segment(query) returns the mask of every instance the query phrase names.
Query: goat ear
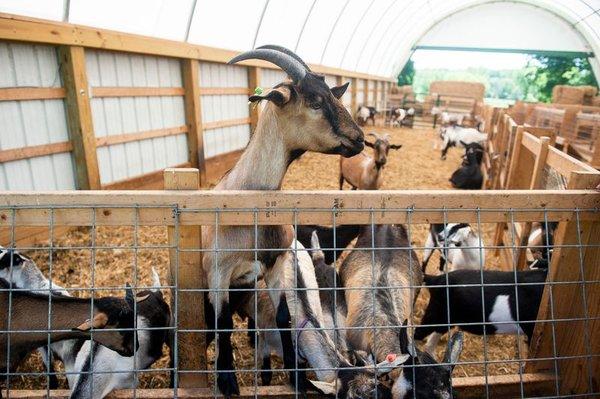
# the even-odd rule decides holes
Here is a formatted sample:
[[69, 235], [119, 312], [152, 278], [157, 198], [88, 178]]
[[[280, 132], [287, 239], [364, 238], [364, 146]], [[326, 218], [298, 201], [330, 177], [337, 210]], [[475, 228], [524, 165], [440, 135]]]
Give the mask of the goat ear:
[[108, 316], [102, 312], [97, 313], [92, 320], [87, 320], [83, 323], [73, 329], [73, 330], [84, 331], [89, 331], [91, 328], [98, 329], [104, 328], [108, 322]]
[[448, 367], [452, 370], [458, 361], [461, 352], [463, 347], [463, 333], [459, 331], [459, 332], [454, 333], [451, 337], [448, 342], [448, 346], [445, 354], [443, 362], [452, 364]]
[[136, 303], [142, 302], [150, 297], [150, 294], [145, 294], [147, 295], [140, 295], [136, 296], [135, 301]]
[[367, 146], [371, 148], [374, 148], [374, 144], [365, 140], [364, 143]]
[[264, 95], [252, 95], [249, 99], [250, 102], [255, 102], [265, 100], [272, 102], [279, 107], [282, 107], [290, 101], [292, 95], [291, 90], [289, 87], [283, 85], [274, 88], [270, 90]]
[[338, 389], [340, 388], [341, 384], [336, 384], [336, 382], [326, 382], [315, 380], [309, 380], [309, 381], [317, 391], [318, 391], [322, 394], [327, 395], [337, 395]]
[[339, 99], [343, 96], [346, 91], [348, 87], [350, 82], [346, 82], [346, 83], [340, 86], [333, 87], [330, 89], [335, 98]]
[[392, 149], [397, 150], [401, 148], [403, 146], [401, 145], [397, 145], [393, 144], [388, 148]]

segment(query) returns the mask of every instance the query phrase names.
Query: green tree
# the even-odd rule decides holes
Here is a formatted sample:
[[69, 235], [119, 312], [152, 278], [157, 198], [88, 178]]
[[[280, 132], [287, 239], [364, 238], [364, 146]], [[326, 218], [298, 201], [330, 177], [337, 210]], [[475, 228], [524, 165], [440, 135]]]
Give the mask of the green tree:
[[404, 67], [398, 76], [398, 85], [401, 86], [408, 85], [412, 85], [413, 83], [415, 74], [414, 63], [411, 59], [405, 65]]
[[520, 82], [528, 98], [534, 98], [539, 101], [550, 102], [552, 98], [552, 89], [557, 85], [586, 85], [599, 86], [587, 58], [552, 57], [543, 55], [531, 55], [528, 64], [524, 80]]

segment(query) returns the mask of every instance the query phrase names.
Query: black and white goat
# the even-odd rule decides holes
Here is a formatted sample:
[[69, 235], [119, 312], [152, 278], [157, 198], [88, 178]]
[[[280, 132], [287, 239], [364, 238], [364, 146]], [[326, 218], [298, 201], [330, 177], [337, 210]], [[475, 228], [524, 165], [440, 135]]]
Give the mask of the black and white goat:
[[485, 256], [485, 247], [482, 238], [477, 235], [469, 224], [463, 223], [449, 223], [444, 226], [444, 224], [431, 224], [424, 251], [422, 266], [423, 273], [425, 273], [426, 267], [433, 253], [437, 248], [440, 252], [440, 261], [439, 270], [444, 272], [447, 261], [450, 265], [447, 269], [451, 271], [462, 269], [475, 269], [479, 270], [484, 264]]
[[407, 126], [412, 128], [414, 123], [415, 109], [411, 107], [411, 108], [406, 109], [399, 107], [393, 108], [390, 112], [390, 122], [389, 120], [390, 127], [398, 127]]
[[547, 269], [549, 264], [554, 244], [554, 235], [558, 224], [557, 222], [539, 223], [532, 223], [531, 232], [528, 238], [527, 249], [530, 254], [532, 259], [528, 266], [531, 268]]
[[378, 112], [374, 107], [361, 105], [357, 110], [355, 118], [359, 126], [365, 126], [370, 119], [374, 127], [375, 125], [375, 118]]
[[106, 347], [91, 341], [65, 341], [58, 343], [59, 348], [51, 347], [64, 362], [71, 391], [71, 399], [102, 399], [115, 389], [131, 389], [137, 387], [138, 381], [135, 370], [142, 370], [147, 369], [163, 355], [163, 344], [167, 342], [168, 331], [171, 318], [170, 310], [159, 288], [161, 284], [157, 272], [152, 268], [153, 282], [154, 288], [137, 293], [136, 298], [145, 300], [137, 302], [136, 310], [136, 326], [138, 346], [134, 356], [125, 357]]
[[481, 170], [481, 165], [479, 161], [479, 151], [473, 148], [472, 144], [480, 145], [476, 143], [468, 144], [460, 143], [466, 146], [472, 146], [466, 149], [465, 159], [464, 159], [462, 164], [458, 169], [453, 172], [449, 180], [453, 188], [459, 189], [476, 190], [482, 189], [483, 183], [483, 174]]
[[[364, 135], [340, 100], [349, 84], [331, 88], [326, 85], [324, 76], [315, 73], [295, 54], [289, 50], [275, 45], [269, 45], [237, 55], [229, 64], [251, 59], [261, 59], [275, 64], [287, 73], [291, 80], [282, 83], [260, 95], [250, 96], [250, 102], [267, 102], [258, 119], [257, 126], [248, 145], [232, 170], [215, 186], [215, 190], [279, 190], [289, 165], [307, 151], [341, 155], [347, 157], [360, 153], [364, 147]], [[239, 388], [235, 374], [231, 338], [233, 323], [228, 291], [229, 287], [246, 287], [256, 281], [258, 275], [262, 273], [268, 286], [284, 279], [272, 270], [290, 247], [294, 236], [291, 226], [259, 226], [256, 232], [254, 226], [221, 226], [217, 228], [208, 226], [202, 230], [204, 251], [202, 264], [209, 290], [209, 300], [215, 312], [219, 337], [218, 354], [215, 367], [218, 371], [217, 386], [224, 396], [239, 394]], [[293, 355], [291, 336], [288, 331], [281, 331], [284, 352]], [[276, 318], [279, 328], [289, 328], [288, 319], [281, 317]], [[284, 356], [285, 368], [294, 369], [293, 357]], [[296, 374], [291, 372], [292, 386]], [[302, 334], [303, 339], [311, 334]], [[277, 312], [280, 298], [277, 298]]]
[[476, 129], [450, 125], [451, 126], [445, 126], [440, 129], [440, 137], [442, 140], [442, 146], [441, 159], [445, 160], [448, 149], [461, 144], [463, 147], [469, 144], [474, 143], [484, 144], [487, 140], [487, 134], [481, 133]]
[[479, 335], [504, 334], [523, 334], [530, 340], [533, 332], [547, 274], [546, 270], [509, 271], [511, 272], [483, 270], [459, 270], [436, 276], [425, 275], [424, 281], [430, 291], [430, 299], [420, 326], [416, 326], [415, 339], [427, 339], [426, 348], [430, 353], [434, 352], [441, 336], [447, 332], [451, 326], [459, 326], [462, 330]]
[[[378, 361], [391, 357], [403, 357], [403, 367], [395, 369], [390, 375], [393, 381], [389, 397], [396, 399], [416, 397], [437, 398], [449, 398], [452, 391], [450, 380], [452, 365], [441, 366], [430, 355], [419, 350], [409, 338], [407, 320], [412, 317], [414, 300], [419, 292], [414, 288], [422, 284], [422, 274], [417, 257], [412, 248], [405, 228], [400, 225], [376, 225], [374, 226], [363, 226], [353, 251], [345, 259], [340, 269], [340, 273], [345, 291], [348, 310], [346, 324], [348, 328], [347, 341], [350, 349], [362, 351], [371, 354]], [[452, 337], [447, 355], [447, 363], [456, 363], [462, 347], [462, 335], [458, 334]], [[368, 392], [374, 392], [378, 387], [377, 380], [371, 380]], [[362, 397], [375, 397], [374, 393]]]

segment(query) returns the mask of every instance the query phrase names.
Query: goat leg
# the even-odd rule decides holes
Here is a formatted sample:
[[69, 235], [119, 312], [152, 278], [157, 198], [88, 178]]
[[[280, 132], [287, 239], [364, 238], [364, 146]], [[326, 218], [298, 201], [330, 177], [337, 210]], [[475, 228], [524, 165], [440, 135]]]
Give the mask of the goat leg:
[[306, 392], [309, 385], [305, 370], [297, 370], [297, 364], [296, 351], [293, 345], [291, 327], [291, 318], [285, 295], [286, 294], [281, 294], [276, 314], [276, 323], [280, 331], [283, 353], [284, 368], [289, 369], [289, 382], [292, 387], [296, 388], [298, 392]]
[[239, 388], [234, 367], [233, 350], [231, 342], [231, 332], [233, 329], [233, 322], [229, 302], [223, 301], [217, 320], [218, 346], [217, 371], [218, 370], [217, 384], [220, 391], [225, 397], [230, 397], [233, 395], [239, 395]]

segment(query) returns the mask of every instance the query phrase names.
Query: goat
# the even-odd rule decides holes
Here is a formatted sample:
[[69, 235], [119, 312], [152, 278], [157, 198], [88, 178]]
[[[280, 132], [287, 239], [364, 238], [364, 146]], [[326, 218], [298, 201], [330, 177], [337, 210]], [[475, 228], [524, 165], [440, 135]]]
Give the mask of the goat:
[[169, 306], [165, 301], [159, 288], [161, 285], [158, 274], [152, 268], [153, 280], [153, 289], [139, 292], [136, 298], [147, 298], [137, 304], [136, 311], [136, 328], [139, 346], [134, 356], [125, 357], [106, 347], [91, 341], [79, 342], [62, 341], [58, 343], [63, 348], [57, 348], [56, 353], [64, 361], [68, 380], [72, 391], [71, 398], [76, 399], [92, 398], [97, 399], [103, 398], [115, 389], [137, 388], [137, 379], [134, 370], [147, 369], [163, 355], [163, 345], [166, 341], [171, 317]]
[[[418, 293], [414, 287], [421, 286], [422, 274], [416, 255], [412, 249], [404, 225], [377, 225], [363, 227], [353, 250], [344, 261], [340, 270], [341, 279], [345, 290], [348, 313], [346, 324], [350, 329], [347, 334], [348, 345], [352, 349], [371, 353], [378, 362], [391, 354], [406, 356], [405, 365], [415, 365], [420, 367], [397, 369], [392, 374], [393, 384], [391, 389], [394, 399], [416, 396], [421, 397], [449, 397], [451, 391], [450, 376], [452, 368], [437, 365], [431, 356], [418, 350], [408, 338], [406, 322], [411, 316], [414, 301]], [[458, 335], [452, 338], [448, 356], [448, 363], [455, 363], [462, 348], [462, 336]], [[376, 381], [371, 380], [371, 390], [375, 389]]]
[[465, 223], [450, 223], [445, 226], [442, 224], [432, 224], [426, 241], [422, 266], [423, 273], [425, 273], [426, 267], [432, 254], [436, 249], [440, 249], [440, 261], [439, 270], [444, 271], [446, 261], [450, 263], [449, 271], [464, 269], [480, 269], [484, 263], [485, 257], [485, 249], [482, 239], [475, 233], [470, 225]]
[[[337, 292], [336, 288], [341, 285], [341, 281], [334, 266], [326, 263], [325, 256], [320, 246], [317, 230], [313, 230], [311, 234], [311, 256], [314, 266], [314, 272], [318, 287], [318, 291], [323, 317], [322, 323], [326, 332], [335, 343], [335, 347], [345, 356], [349, 356], [345, 340], [345, 332], [344, 328], [347, 309], [343, 292]], [[271, 355], [274, 354], [283, 359], [283, 352], [280, 338], [278, 333], [270, 330], [276, 329], [275, 316], [275, 311], [267, 293], [259, 290], [256, 294], [257, 298], [256, 306], [258, 313], [255, 317], [258, 334], [258, 346], [257, 351], [262, 357], [261, 377], [263, 385], [269, 385], [271, 378]], [[252, 296], [246, 303], [245, 314], [254, 315], [254, 297]], [[263, 290], [267, 285], [261, 280], [258, 287]]]
[[[312, 247], [312, 236], [315, 231], [323, 248], [324, 260], [325, 264], [332, 265], [338, 259], [349, 244], [358, 236], [360, 229], [360, 225], [342, 225], [333, 227], [329, 227], [314, 225], [299, 225], [296, 232], [297, 238], [305, 247]], [[335, 236], [335, 245], [334, 243]]]
[[[135, 388], [135, 376], [131, 370], [147, 368], [162, 356], [162, 344], [165, 340], [170, 318], [170, 311], [160, 291], [156, 288], [151, 291], [145, 291], [138, 293], [137, 297], [146, 298], [136, 308], [139, 347], [135, 354], [135, 361], [133, 356], [124, 357], [114, 351], [89, 340], [77, 339], [64, 340], [50, 344], [51, 352], [63, 361], [69, 384], [72, 390], [71, 398], [102, 398], [114, 389]], [[67, 290], [45, 278], [35, 263], [29, 258], [17, 252], [12, 252], [12, 271], [8, 262], [11, 252], [0, 248], [0, 277], [12, 282], [14, 288], [27, 289], [32, 292], [46, 295], [50, 292], [64, 296], [71, 297]], [[46, 346], [38, 349], [47, 368], [50, 372], [50, 387], [56, 389], [58, 384]], [[157, 272], [152, 269], [154, 287], [160, 287], [160, 281]], [[93, 384], [93, 393], [90, 391]], [[91, 347], [93, 356], [90, 352]]]
[[483, 161], [483, 156], [485, 152], [484, 148], [481, 144], [477, 143], [473, 143], [465, 144], [461, 143], [461, 145], [463, 145], [465, 149], [465, 155], [463, 155], [463, 160], [462, 164], [463, 166], [467, 164], [468, 163], [468, 159], [467, 154], [471, 153], [471, 152], [475, 154], [476, 156], [475, 158], [478, 165], [481, 165]]
[[[124, 299], [113, 297], [95, 298], [92, 306], [90, 298], [76, 298], [50, 294], [41, 294], [15, 288], [12, 283], [4, 279], [0, 279], [0, 305], [7, 310], [0, 315], [0, 331], [10, 331], [9, 333], [0, 332], [0, 369], [14, 371], [20, 362], [29, 352], [45, 344], [71, 339], [91, 339], [110, 348], [123, 356], [132, 356], [138, 347], [134, 348], [134, 302], [141, 302], [147, 298], [134, 298], [132, 290], [128, 288]], [[112, 329], [125, 329], [125, 331], [116, 331]], [[9, 351], [11, 357], [6, 359]], [[53, 330], [47, 330], [50, 325]]]
[[[12, 250], [8, 250], [0, 246], [0, 277], [12, 283], [14, 287], [28, 289], [33, 293], [44, 294], [48, 295], [52, 293], [64, 296], [72, 296], [61, 286], [54, 283], [44, 276], [33, 260], [17, 251]], [[50, 352], [47, 351], [47, 346], [43, 346], [37, 349], [42, 358], [45, 368], [49, 372], [48, 379], [50, 389], [58, 389], [58, 383], [52, 361]], [[59, 345], [59, 343], [54, 343], [50, 347]]]
[[466, 153], [466, 159], [458, 169], [453, 172], [449, 180], [451, 183], [453, 188], [459, 189], [478, 190], [482, 189], [483, 183], [483, 174], [481, 170], [481, 166], [478, 162], [478, 154], [471, 148], [469, 148]]
[[[441, 336], [449, 330], [450, 326], [457, 325], [463, 330], [478, 335], [489, 334], [525, 334], [530, 341], [533, 331], [546, 278], [547, 270], [512, 271], [508, 272], [483, 270], [458, 270], [436, 276], [426, 275], [424, 279], [431, 296], [420, 326], [416, 327], [415, 339], [427, 338], [426, 349], [433, 354]], [[483, 294], [481, 284], [491, 284], [483, 287]], [[481, 318], [485, 310], [485, 319]], [[448, 316], [448, 309], [452, 310]]]
[[373, 132], [368, 134], [374, 136], [377, 140], [373, 143], [365, 141], [365, 145], [374, 149], [374, 153], [373, 158], [364, 152], [349, 158], [340, 158], [340, 167], [339, 186], [341, 191], [345, 180], [351, 185], [353, 190], [359, 189], [364, 190], [376, 190], [380, 188], [383, 182], [383, 170], [387, 161], [387, 157], [390, 149], [396, 150], [400, 149], [402, 145], [389, 144], [389, 135], [386, 134], [383, 138]]
[[529, 268], [534, 268], [547, 269], [553, 249], [554, 241], [554, 232], [558, 225], [558, 222], [549, 222], [547, 223], [533, 223], [532, 226], [531, 232], [528, 238], [527, 249], [531, 253], [532, 260], [529, 264]]
[[465, 128], [458, 126], [445, 126], [440, 129], [440, 138], [443, 140], [442, 147], [441, 159], [445, 161], [447, 152], [449, 148], [455, 146], [459, 143], [464, 146], [473, 143], [484, 143], [487, 139], [487, 134], [480, 133], [480, 132], [473, 128]]
[[365, 126], [368, 120], [372, 120], [372, 125], [375, 126], [375, 117], [378, 112], [374, 107], [361, 105], [357, 110], [356, 115], [356, 119], [359, 126]]
[[[279, 328], [286, 327], [281, 333], [283, 344], [287, 338], [297, 345], [290, 351], [283, 350], [284, 364], [296, 364], [295, 353], [299, 355], [302, 364], [306, 362], [315, 372], [317, 380], [306, 380], [306, 376], [297, 379], [300, 390], [300, 383], [310, 382], [313, 387], [326, 394], [336, 394], [342, 398], [361, 398], [376, 394], [376, 388], [380, 398], [390, 397], [385, 395], [385, 389], [380, 386], [374, 388], [370, 385], [377, 376], [391, 371], [406, 361], [408, 356], [399, 355], [393, 359], [385, 359], [376, 365], [359, 364], [360, 368], [354, 368], [354, 366], [336, 345], [331, 337], [331, 328], [327, 327], [321, 302], [321, 297], [313, 263], [311, 258], [300, 242], [293, 240], [289, 250], [277, 258], [273, 267], [274, 273], [265, 274], [266, 279], [273, 277], [275, 281], [266, 281], [271, 290], [269, 292], [276, 310], [276, 322]], [[304, 375], [304, 370], [298, 376]]]
[[442, 126], [455, 125], [462, 125], [465, 118], [469, 117], [470, 114], [466, 113], [452, 112], [445, 111], [438, 107], [432, 107], [431, 114], [435, 117], [440, 117], [440, 122]]
[[415, 108], [404, 109], [399, 107], [397, 108], [393, 108], [390, 112], [390, 127], [399, 127], [406, 126], [413, 127], [414, 122]]
[[[260, 95], [254, 95], [249, 98], [250, 102], [267, 101], [259, 117], [257, 126], [248, 145], [233, 169], [227, 173], [215, 187], [216, 190], [280, 190], [288, 165], [307, 151], [334, 154], [350, 157], [360, 153], [364, 147], [364, 135], [340, 100], [349, 84], [329, 88], [325, 82], [324, 76], [315, 74], [299, 57], [289, 50], [278, 46], [269, 45], [237, 55], [228, 63], [232, 64], [249, 59], [261, 59], [275, 64], [285, 71], [291, 79]], [[202, 265], [209, 289], [209, 300], [214, 310], [219, 337], [219, 344], [216, 366], [218, 370], [217, 385], [224, 397], [240, 393], [233, 365], [233, 356], [230, 336], [233, 324], [228, 291], [229, 287], [243, 287], [254, 284], [258, 274], [264, 273], [266, 282], [277, 281], [277, 277], [267, 278], [284, 249], [289, 248], [293, 237], [292, 226], [259, 226], [256, 232], [254, 226], [221, 226], [202, 229], [204, 249]], [[284, 353], [293, 353], [289, 331], [281, 333]], [[290, 363], [290, 357], [284, 357], [285, 367], [292, 370], [296, 364]], [[294, 386], [296, 373], [291, 372], [290, 381]], [[277, 326], [283, 328], [288, 324], [279, 319], [285, 325]], [[254, 248], [256, 252], [245, 250]]]

